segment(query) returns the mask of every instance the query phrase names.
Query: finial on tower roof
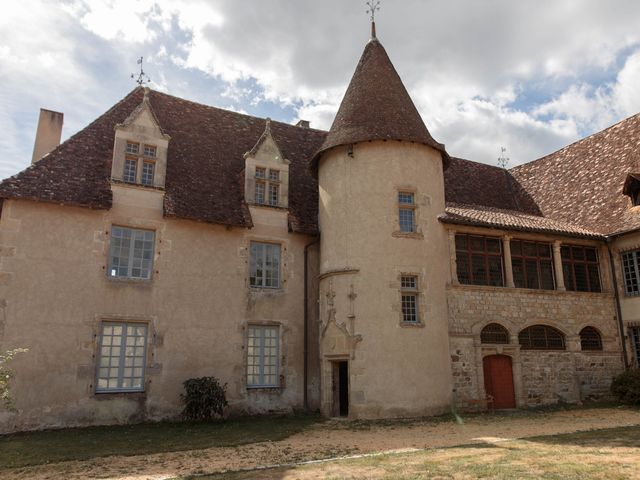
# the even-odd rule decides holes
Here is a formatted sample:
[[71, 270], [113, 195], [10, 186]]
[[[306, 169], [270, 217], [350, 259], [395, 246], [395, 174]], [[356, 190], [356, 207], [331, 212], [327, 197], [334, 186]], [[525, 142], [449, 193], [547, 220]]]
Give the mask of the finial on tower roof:
[[376, 39], [375, 16], [375, 12], [380, 10], [380, 0], [369, 0], [365, 2], [369, 8], [365, 11], [370, 15], [371, 23], [371, 39]]

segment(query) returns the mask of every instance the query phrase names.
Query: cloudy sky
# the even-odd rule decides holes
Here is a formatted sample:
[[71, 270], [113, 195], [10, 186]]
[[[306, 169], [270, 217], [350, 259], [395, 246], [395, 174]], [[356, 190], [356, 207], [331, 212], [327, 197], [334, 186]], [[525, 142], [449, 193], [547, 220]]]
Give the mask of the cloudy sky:
[[[328, 129], [370, 32], [363, 0], [71, 0], [49, 1], [23, 0], [4, 3], [0, 23], [0, 177], [10, 176], [29, 165], [39, 107], [65, 112], [64, 139], [76, 132], [124, 96], [136, 85], [129, 75], [137, 69], [136, 58], [143, 55], [152, 88], [195, 101], [287, 122], [308, 119], [314, 127]], [[537, 158], [640, 111], [640, 2], [636, 0], [383, 0], [376, 19], [378, 35], [398, 70], [433, 136], [454, 155], [495, 165], [501, 146], [506, 146], [511, 166]]]

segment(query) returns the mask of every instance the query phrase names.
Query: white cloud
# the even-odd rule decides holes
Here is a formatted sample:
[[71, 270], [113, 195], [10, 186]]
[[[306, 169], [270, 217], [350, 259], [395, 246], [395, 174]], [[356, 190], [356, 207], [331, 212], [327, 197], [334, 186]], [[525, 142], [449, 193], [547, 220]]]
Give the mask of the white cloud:
[[[254, 111], [266, 102], [275, 103], [322, 128], [329, 127], [369, 33], [362, 1], [326, 0], [322, 2], [298, 2], [294, 0], [68, 0], [63, 3], [43, 0], [39, 4], [11, 2], [0, 17], [0, 80], [11, 97], [21, 98], [0, 116], [0, 152], [2, 159], [0, 174], [13, 173], [30, 151], [38, 106], [66, 111], [66, 133], [87, 123], [133, 87], [128, 75], [135, 69], [135, 57], [143, 55], [155, 88], [206, 103], [233, 104], [233, 109]], [[629, 0], [600, 1], [542, 0], [536, 3], [493, 0], [474, 2], [387, 0], [377, 18], [378, 33], [434, 137], [447, 144], [451, 154], [493, 163], [501, 145], [507, 146], [513, 164], [538, 157], [640, 109], [640, 32], [637, 28], [640, 2]], [[23, 144], [20, 154], [6, 145]]]

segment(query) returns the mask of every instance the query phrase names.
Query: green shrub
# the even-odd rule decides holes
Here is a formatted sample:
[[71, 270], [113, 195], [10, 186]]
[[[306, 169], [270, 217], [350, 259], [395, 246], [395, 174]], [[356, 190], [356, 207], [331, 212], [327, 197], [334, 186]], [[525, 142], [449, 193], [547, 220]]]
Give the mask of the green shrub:
[[221, 385], [216, 377], [203, 377], [202, 378], [190, 379], [184, 382], [185, 394], [180, 395], [185, 405], [182, 415], [186, 420], [204, 421], [223, 417], [225, 407], [229, 404], [226, 399], [226, 394], [227, 384]]
[[23, 353], [28, 351], [28, 349], [19, 348], [12, 350], [0, 354], [0, 407], [4, 407], [8, 411], [15, 411], [14, 401], [11, 395], [10, 384], [11, 379], [14, 377], [14, 373], [12, 369], [10, 369], [8, 365], [18, 353]]
[[624, 372], [613, 379], [611, 387], [611, 391], [618, 399], [621, 403], [629, 404], [640, 405], [640, 369], [634, 368]]

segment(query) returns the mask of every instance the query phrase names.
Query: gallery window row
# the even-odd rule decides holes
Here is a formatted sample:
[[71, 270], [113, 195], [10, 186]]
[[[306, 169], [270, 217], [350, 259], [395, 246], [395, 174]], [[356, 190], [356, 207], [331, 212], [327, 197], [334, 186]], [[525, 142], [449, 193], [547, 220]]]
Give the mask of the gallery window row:
[[[564, 289], [571, 291], [594, 292], [602, 292], [597, 249], [593, 247], [576, 245], [561, 245], [558, 252], [559, 258], [554, 258], [555, 253], [552, 243], [515, 239], [506, 239], [495, 237], [456, 233], [455, 238], [456, 264], [457, 279], [460, 284], [499, 286], [545, 290]], [[555, 269], [559, 263], [562, 267], [562, 277], [558, 278]], [[507, 273], [511, 274], [513, 284], [509, 285], [506, 281]], [[508, 242], [509, 252], [505, 255], [505, 243]]]
[[[139, 322], [113, 322], [109, 321], [101, 324], [98, 348], [97, 363], [96, 393], [125, 392], [137, 392], [144, 391], [148, 335], [148, 324]], [[280, 333], [278, 325], [249, 325], [247, 332], [246, 388], [276, 388], [280, 386]]]
[[[566, 350], [565, 334], [553, 327], [546, 325], [532, 325], [520, 331], [518, 335], [518, 342], [522, 349], [533, 350]], [[503, 326], [497, 323], [492, 323], [485, 326], [480, 333], [481, 344], [510, 344], [510, 335], [508, 330]], [[603, 347], [601, 335], [597, 329], [588, 325], [582, 329], [579, 333], [582, 351], [602, 351]]]

